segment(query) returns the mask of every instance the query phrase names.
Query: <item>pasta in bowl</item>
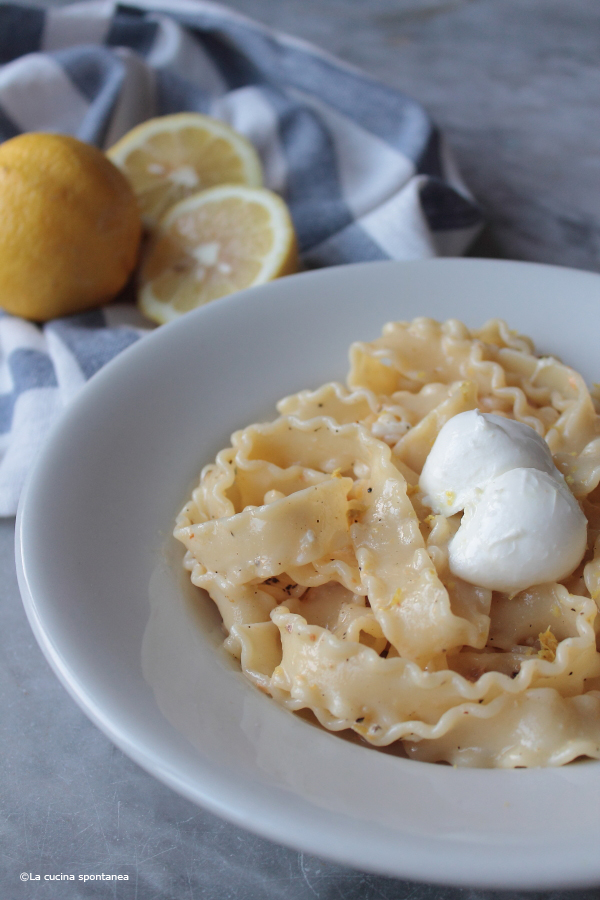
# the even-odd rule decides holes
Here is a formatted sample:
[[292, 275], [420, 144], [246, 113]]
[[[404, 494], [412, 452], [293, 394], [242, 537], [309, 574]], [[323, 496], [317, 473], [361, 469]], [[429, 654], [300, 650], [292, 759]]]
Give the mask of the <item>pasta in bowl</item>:
[[[308, 706], [295, 712], [250, 682], [235, 657], [223, 649], [223, 617], [206, 592], [195, 587], [182, 563], [184, 548], [172, 535], [175, 517], [198, 483], [199, 469], [231, 445], [230, 434], [251, 422], [262, 423], [238, 451], [251, 470], [268, 474], [268, 447], [282, 438], [272, 422], [278, 398], [345, 378], [349, 345], [374, 338], [384, 322], [426, 315], [442, 322], [452, 314], [474, 328], [495, 315], [534, 338], [542, 356], [557, 355], [575, 364], [588, 384], [598, 379], [596, 330], [600, 275], [514, 262], [467, 259], [441, 259], [402, 263], [378, 262], [306, 272], [208, 305], [142, 339], [95, 375], [75, 398], [37, 462], [22, 499], [16, 534], [19, 582], [33, 631], [57, 676], [89, 717], [135, 762], [195, 804], [275, 842], [358, 869], [409, 879], [482, 888], [549, 888], [597, 885], [600, 873], [597, 849], [600, 800], [600, 762], [594, 759], [567, 765], [510, 769], [439, 765], [403, 758], [402, 739], [378, 748], [349, 727], [336, 732], [320, 725]], [[312, 634], [325, 634], [324, 645], [355, 651], [348, 667], [366, 658], [423, 673], [421, 685], [444, 680], [441, 668], [408, 658], [404, 663], [359, 621], [345, 638], [336, 627], [342, 597], [357, 604], [356, 617], [377, 618], [368, 593], [348, 589], [328, 576], [323, 584], [294, 593], [292, 579], [282, 584], [283, 602], [267, 598], [281, 612], [297, 601]], [[582, 647], [576, 617], [562, 623], [553, 611], [522, 621], [535, 627], [533, 639], [514, 616], [505, 622], [500, 613], [515, 610], [495, 591], [488, 615], [495, 624], [483, 649], [446, 653], [452, 685], [441, 685], [440, 701], [460, 676], [474, 706], [496, 709], [504, 694], [476, 703], [473, 689], [499, 677], [498, 672], [454, 671], [451, 659], [487, 653], [501, 632], [507, 640], [496, 656], [516, 646], [543, 671], [540, 649], [559, 660], [568, 648]], [[337, 472], [356, 492], [360, 478], [366, 485], [365, 510], [376, 484], [389, 466], [397, 489], [403, 476], [395, 446], [418, 425], [390, 427], [399, 417], [379, 411], [351, 447], [365, 467]], [[579, 571], [593, 559], [594, 530], [587, 504], [594, 499], [591, 447], [570, 470], [569, 448], [551, 447], [574, 502], [590, 516], [589, 546]], [[237, 516], [301, 497], [293, 484], [280, 482], [241, 499], [230, 487], [221, 492]], [[442, 586], [451, 581], [429, 535], [450, 558], [454, 539], [433, 531], [434, 507], [420, 510], [417, 527]], [[263, 609], [261, 622], [235, 614], [237, 629], [258, 636], [274, 623]], [[475, 632], [476, 618], [460, 607], [450, 584], [450, 611]], [[347, 491], [347, 530], [360, 527], [358, 501]], [[315, 468], [308, 489], [325, 483], [342, 463]], [[574, 584], [576, 572], [561, 585], [581, 603], [591, 598], [590, 591]], [[590, 409], [583, 390], [580, 412], [564, 434], [570, 441]], [[341, 699], [329, 715], [360, 724], [361, 712], [343, 708]], [[262, 680], [271, 675], [265, 657], [245, 658]], [[356, 387], [331, 392], [340, 416]], [[508, 403], [503, 420], [537, 438], [535, 428], [520, 424]], [[305, 424], [322, 413], [319, 399], [303, 420], [293, 409], [281, 411]], [[429, 706], [425, 726], [435, 725], [449, 711]], [[582, 493], [576, 485], [588, 461], [591, 479]], [[317, 568], [308, 545], [297, 566]], [[453, 506], [445, 516], [452, 526], [467, 517]], [[473, 381], [469, 372], [433, 382]], [[358, 566], [340, 552], [335, 558], [356, 573]], [[503, 684], [523, 686], [507, 668]], [[475, 413], [468, 410], [450, 417], [447, 426]], [[539, 409], [549, 404], [531, 395], [529, 406]], [[504, 359], [513, 351], [486, 343]], [[253, 590], [272, 578], [261, 570]], [[406, 487], [414, 511], [420, 494]], [[587, 682], [585, 691], [572, 696], [589, 697], [596, 688]], [[427, 738], [411, 742], [423, 749], [435, 743]], [[304, 660], [319, 644], [308, 638]], [[375, 341], [371, 356], [387, 359]], [[358, 424], [349, 414], [337, 428]], [[567, 405], [551, 414], [556, 426]], [[279, 681], [282, 699], [295, 699]], [[426, 382], [407, 392], [417, 398]], [[555, 693], [539, 681], [535, 691]], [[550, 441], [550, 419], [541, 429]], [[557, 700], [570, 699], [562, 685]], [[484, 406], [478, 416], [496, 416]], [[222, 610], [235, 606], [223, 596]]]
[[[386, 325], [379, 339], [351, 344], [347, 385], [334, 382], [281, 399], [276, 420], [243, 428], [201, 473], [200, 483], [177, 518], [174, 536], [186, 546], [185, 565], [194, 584], [206, 590], [219, 609], [227, 635], [225, 644], [251, 682], [289, 710], [310, 710], [321, 724], [332, 731], [351, 730], [377, 748], [397, 742], [411, 759], [468, 766], [501, 768], [562, 765], [582, 756], [600, 758], [600, 657], [597, 640], [600, 587], [600, 405], [578, 372], [552, 357], [537, 357], [532, 342], [496, 319], [473, 331], [458, 321], [421, 318]], [[587, 521], [587, 547], [582, 560], [560, 581], [549, 580], [508, 593], [462, 579], [453, 571], [448, 550], [461, 524], [461, 512], [445, 515], [433, 510], [418, 478], [442, 428], [455, 417], [475, 409], [524, 424], [546, 441], [563, 488], [577, 499]]]

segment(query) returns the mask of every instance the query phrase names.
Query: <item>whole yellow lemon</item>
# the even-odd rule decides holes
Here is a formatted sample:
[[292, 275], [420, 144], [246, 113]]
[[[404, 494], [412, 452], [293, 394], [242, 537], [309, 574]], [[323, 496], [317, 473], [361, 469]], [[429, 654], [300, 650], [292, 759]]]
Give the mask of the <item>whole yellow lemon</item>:
[[141, 235], [141, 220], [135, 196], [125, 177], [99, 149], [68, 136], [40, 133], [26, 133], [0, 144], [0, 306], [10, 313], [33, 320], [42, 321], [95, 307], [111, 299], [124, 287], [136, 264]]

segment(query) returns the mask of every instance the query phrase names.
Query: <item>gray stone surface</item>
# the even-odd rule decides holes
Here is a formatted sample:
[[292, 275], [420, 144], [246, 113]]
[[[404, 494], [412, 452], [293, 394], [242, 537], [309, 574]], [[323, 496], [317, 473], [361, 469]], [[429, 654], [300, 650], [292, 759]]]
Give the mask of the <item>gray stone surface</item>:
[[278, 4], [270, 0], [235, 0], [238, 9], [310, 39], [375, 76], [420, 100], [447, 134], [465, 178], [487, 214], [491, 226], [473, 251], [476, 255], [501, 256], [561, 264], [596, 270], [600, 267], [600, 131], [591, 124], [598, 119], [600, 88], [600, 5], [594, 0], [441, 0], [291, 0]]
[[[315, 42], [422, 101], [448, 135], [467, 182], [487, 212], [491, 224], [471, 252], [600, 269], [600, 68], [600, 4], [595, 0], [236, 0], [229, 5], [272, 25]], [[81, 713], [52, 675], [32, 636], [20, 604], [13, 563], [13, 522], [2, 521], [0, 528], [0, 900], [107, 898], [150, 900], [260, 900], [268, 898], [335, 900], [486, 900], [498, 894], [429, 887], [354, 872], [277, 846], [224, 823], [174, 794], [121, 754]], [[130, 880], [122, 883], [20, 883], [21, 871], [44, 874], [128, 873]], [[600, 900], [600, 890], [522, 895], [547, 900]]]
[[465, 178], [489, 217], [490, 228], [473, 253], [524, 259], [597, 270], [600, 266], [600, 129], [594, 126], [600, 112], [600, 4], [592, 0], [386, 0], [237, 0], [233, 5], [247, 14], [311, 40], [384, 81], [420, 100], [447, 134]]

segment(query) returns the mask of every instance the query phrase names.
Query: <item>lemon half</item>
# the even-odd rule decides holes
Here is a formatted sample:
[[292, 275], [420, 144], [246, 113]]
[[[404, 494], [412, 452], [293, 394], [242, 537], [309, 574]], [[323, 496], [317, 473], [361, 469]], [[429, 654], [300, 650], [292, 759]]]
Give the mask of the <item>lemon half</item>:
[[145, 258], [140, 274], [139, 305], [144, 314], [158, 323], [165, 323], [201, 305], [223, 296], [297, 271], [298, 264], [296, 239], [288, 208], [280, 197], [267, 189], [233, 185], [223, 185], [193, 195], [172, 207], [159, 223]]
[[189, 195], [216, 185], [228, 183], [259, 187], [262, 183], [262, 171], [259, 157], [250, 142], [219, 120], [198, 113], [181, 113], [151, 119], [135, 127], [107, 151], [108, 158], [126, 175], [137, 197], [144, 224], [149, 229], [153, 228], [167, 209]]

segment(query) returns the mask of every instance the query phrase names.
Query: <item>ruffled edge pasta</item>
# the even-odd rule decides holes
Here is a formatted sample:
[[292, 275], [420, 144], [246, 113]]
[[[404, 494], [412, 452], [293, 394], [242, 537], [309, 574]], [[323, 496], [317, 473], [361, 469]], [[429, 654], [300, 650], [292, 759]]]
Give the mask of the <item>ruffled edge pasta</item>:
[[[177, 519], [174, 535], [187, 546], [185, 562], [194, 584], [207, 590], [220, 610], [228, 636], [225, 644], [254, 684], [290, 710], [308, 709], [331, 731], [351, 729], [376, 747], [402, 741], [409, 756], [425, 760], [487, 766], [560, 765], [579, 755], [600, 756], [600, 655], [597, 650], [600, 590], [600, 502], [595, 499], [600, 477], [600, 416], [580, 375], [554, 358], [536, 358], [532, 343], [497, 319], [472, 332], [455, 320], [439, 323], [423, 318], [385, 326], [381, 339], [351, 345], [348, 387], [335, 382], [282, 399], [276, 421], [243, 428], [202, 472], [199, 485]], [[456, 413], [475, 408], [497, 412], [528, 424], [545, 437], [566, 480], [588, 514], [590, 547], [584, 563], [565, 585], [540, 586], [527, 598], [492, 599], [491, 593], [450, 577], [446, 547], [458, 523], [429, 514], [418, 491], [418, 475], [441, 426]], [[489, 628], [500, 601], [522, 611], [527, 601], [535, 605], [531, 636], [509, 626]], [[563, 738], [550, 740], [548, 721], [554, 721]], [[310, 622], [300, 613], [320, 609]]]

